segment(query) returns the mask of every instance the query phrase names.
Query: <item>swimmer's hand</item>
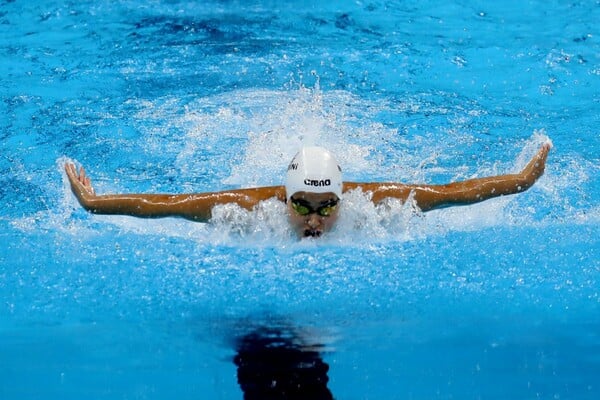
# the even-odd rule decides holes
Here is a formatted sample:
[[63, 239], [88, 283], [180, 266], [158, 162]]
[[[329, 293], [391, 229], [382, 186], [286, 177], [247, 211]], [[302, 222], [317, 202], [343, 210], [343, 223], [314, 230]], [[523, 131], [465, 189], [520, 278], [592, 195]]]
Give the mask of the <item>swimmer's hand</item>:
[[549, 152], [551, 148], [551, 144], [547, 142], [542, 145], [537, 154], [536, 154], [519, 174], [521, 178], [525, 184], [522, 190], [524, 190], [530, 187], [543, 175], [545, 168], [547, 157]]
[[65, 170], [73, 192], [83, 207], [88, 208], [90, 203], [96, 196], [95, 191], [91, 183], [91, 179], [87, 176], [83, 167], [78, 171], [73, 163], [65, 163]]

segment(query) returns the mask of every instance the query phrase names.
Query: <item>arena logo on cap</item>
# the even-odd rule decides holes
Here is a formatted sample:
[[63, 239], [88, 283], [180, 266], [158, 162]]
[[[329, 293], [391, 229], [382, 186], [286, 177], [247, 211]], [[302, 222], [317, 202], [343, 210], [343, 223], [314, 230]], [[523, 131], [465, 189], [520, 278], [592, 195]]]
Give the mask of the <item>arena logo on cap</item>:
[[305, 185], [310, 186], [318, 186], [316, 187], [325, 186], [329, 186], [331, 185], [331, 181], [330, 179], [318, 180], [305, 179], [304, 182]]

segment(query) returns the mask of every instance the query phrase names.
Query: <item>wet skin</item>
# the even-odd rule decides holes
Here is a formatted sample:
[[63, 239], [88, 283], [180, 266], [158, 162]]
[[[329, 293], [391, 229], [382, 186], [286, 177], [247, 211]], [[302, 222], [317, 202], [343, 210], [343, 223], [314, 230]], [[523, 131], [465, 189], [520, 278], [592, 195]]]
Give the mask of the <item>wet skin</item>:
[[320, 193], [298, 192], [291, 197], [295, 200], [299, 201], [310, 208], [312, 212], [306, 215], [300, 215], [292, 206], [292, 202], [288, 200], [287, 204], [289, 220], [293, 230], [297, 233], [299, 237], [319, 237], [324, 233], [330, 231], [337, 219], [339, 206], [334, 208], [328, 216], [319, 215], [316, 211], [320, 208], [338, 200], [337, 196], [333, 193]]
[[[221, 204], [235, 203], [248, 210], [252, 210], [262, 201], [274, 198], [286, 203], [286, 191], [284, 185], [240, 189], [216, 192], [171, 194], [96, 194], [89, 178], [82, 167], [78, 170], [73, 163], [67, 162], [65, 166], [65, 171], [71, 185], [72, 190], [81, 205], [90, 212], [98, 214], [128, 215], [146, 218], [181, 217], [200, 222], [209, 222], [212, 216], [212, 208]], [[421, 211], [426, 211], [438, 208], [478, 203], [496, 197], [520, 193], [530, 188], [544, 172], [547, 158], [552, 143], [548, 142], [542, 144], [537, 153], [521, 171], [516, 173], [476, 178], [444, 184], [405, 184], [397, 182], [343, 182], [343, 192], [358, 190], [368, 194], [372, 202], [377, 204], [388, 198], [395, 198], [404, 202], [411, 197]], [[331, 209], [329, 215], [323, 207], [338, 199], [334, 193], [317, 194], [313, 193], [299, 192], [292, 197], [299, 202], [295, 208], [287, 201], [289, 220], [293, 228], [300, 236], [318, 237], [323, 233], [330, 230], [337, 219], [338, 209]]]

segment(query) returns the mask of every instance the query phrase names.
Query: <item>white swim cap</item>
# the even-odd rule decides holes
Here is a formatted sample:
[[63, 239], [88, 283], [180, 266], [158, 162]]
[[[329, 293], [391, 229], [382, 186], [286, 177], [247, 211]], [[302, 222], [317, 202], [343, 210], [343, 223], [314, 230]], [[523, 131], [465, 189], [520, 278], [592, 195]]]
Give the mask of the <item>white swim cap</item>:
[[314, 146], [303, 147], [293, 158], [288, 167], [285, 187], [286, 189], [286, 197], [289, 199], [294, 193], [302, 191], [314, 193], [323, 193], [332, 192], [341, 198], [343, 185], [341, 169], [333, 155], [323, 148]]

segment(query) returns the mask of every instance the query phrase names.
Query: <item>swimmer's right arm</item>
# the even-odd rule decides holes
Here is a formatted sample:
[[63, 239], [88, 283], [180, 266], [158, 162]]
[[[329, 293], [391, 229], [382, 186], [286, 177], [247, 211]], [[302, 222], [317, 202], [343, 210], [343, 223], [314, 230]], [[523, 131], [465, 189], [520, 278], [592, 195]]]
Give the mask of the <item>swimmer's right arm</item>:
[[509, 174], [472, 179], [441, 185], [386, 183], [360, 183], [344, 182], [344, 191], [359, 188], [365, 192], [370, 192], [373, 202], [377, 203], [386, 198], [395, 198], [405, 201], [412, 195], [417, 206], [423, 211], [449, 206], [473, 204], [496, 197], [520, 193], [528, 189], [541, 177], [544, 172], [547, 157], [551, 147], [551, 143], [544, 143], [523, 170], [515, 174]]
[[211, 211], [213, 207], [220, 204], [235, 203], [244, 208], [250, 210], [261, 201], [274, 197], [285, 201], [285, 188], [281, 186], [276, 186], [218, 192], [186, 194], [117, 194], [97, 195], [83, 167], [78, 171], [74, 164], [66, 163], [65, 170], [73, 192], [82, 206], [90, 212], [98, 214], [114, 214], [150, 218], [177, 216], [200, 222], [207, 222], [211, 217]]

